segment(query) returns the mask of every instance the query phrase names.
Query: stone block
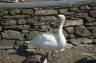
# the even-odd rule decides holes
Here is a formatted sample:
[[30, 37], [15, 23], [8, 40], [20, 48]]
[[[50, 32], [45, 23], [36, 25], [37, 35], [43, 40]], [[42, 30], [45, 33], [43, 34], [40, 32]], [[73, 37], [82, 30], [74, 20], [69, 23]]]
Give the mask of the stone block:
[[31, 40], [40, 35], [41, 33], [42, 35], [42, 32], [36, 31], [29, 31], [31, 32], [27, 35], [29, 36], [26, 36], [27, 41], [28, 40]]
[[70, 42], [75, 45], [84, 44], [92, 43], [94, 41], [92, 39], [84, 38], [73, 38], [75, 39], [70, 39]]
[[96, 10], [96, 5], [95, 7], [91, 7], [92, 10]]
[[96, 10], [93, 10], [88, 13], [92, 16], [92, 17], [96, 19]]
[[30, 25], [16, 25], [12, 26], [4, 26], [4, 29], [9, 29], [20, 30], [25, 30], [30, 29]]
[[52, 21], [52, 18], [55, 16], [43, 16], [39, 19], [41, 19], [41, 21], [50, 21], [48, 20]]
[[68, 34], [68, 38], [71, 39], [75, 38], [75, 34]]
[[21, 13], [22, 12], [18, 9], [12, 9], [8, 11], [10, 12], [9, 13], [13, 15]]
[[48, 10], [40, 10], [35, 12], [35, 15], [48, 15], [53, 14], [57, 14], [57, 11], [52, 9]]
[[82, 19], [78, 19], [76, 20], [66, 20], [64, 26], [74, 26], [83, 25], [83, 20]]
[[24, 38], [23, 34], [20, 33], [20, 32], [12, 30], [7, 30], [3, 32], [2, 33], [2, 38], [7, 39], [13, 39], [24, 40]]
[[0, 40], [0, 49], [7, 48], [13, 48], [14, 44], [15, 44], [15, 40]]
[[91, 8], [87, 5], [83, 5], [85, 6], [80, 6], [80, 10], [90, 10]]
[[67, 43], [64, 48], [67, 49], [69, 49], [73, 47], [73, 45], [69, 43]]
[[95, 26], [96, 24], [96, 22], [92, 22], [88, 23], [85, 23], [86, 26]]
[[94, 40], [93, 38], [93, 43], [95, 43], [96, 45], [96, 37]]
[[89, 27], [87, 28], [91, 31], [92, 35], [92, 36], [96, 37], [96, 26], [91, 26], [93, 27]]
[[90, 31], [84, 26], [79, 26], [77, 27], [76, 28], [76, 32], [75, 32], [78, 37], [90, 37], [91, 35]]
[[26, 23], [28, 24], [32, 24], [36, 25], [37, 23], [37, 19], [32, 17], [33, 18], [30, 18], [26, 19]]
[[17, 24], [17, 20], [13, 19], [5, 19], [5, 24], [3, 25], [16, 25]]
[[0, 39], [1, 41], [1, 36], [2, 36], [0, 33]]
[[24, 19], [18, 19], [18, 24], [26, 24], [26, 20]]
[[79, 8], [75, 7], [71, 8], [68, 10], [71, 12], [78, 12], [79, 10]]
[[0, 9], [0, 16], [5, 15], [9, 14], [8, 13], [8, 12], [9, 11]]
[[95, 19], [91, 17], [87, 16], [83, 17], [84, 22], [91, 22], [95, 21]]
[[59, 9], [59, 12], [64, 14], [64, 13], [68, 12], [68, 9]]
[[2, 26], [0, 26], [0, 31], [2, 31]]
[[75, 17], [78, 18], [82, 18], [88, 16], [88, 13], [81, 12], [77, 12], [79, 13], [76, 13]]
[[39, 29], [39, 31], [48, 31], [49, 26], [43, 25], [41, 25]]
[[66, 31], [69, 33], [74, 33], [74, 27], [66, 27]]
[[33, 9], [23, 9], [22, 12], [22, 14], [33, 14], [34, 10], [33, 12]]
[[7, 19], [8, 17], [8, 19], [13, 18], [19, 18], [17, 19], [22, 18], [30, 18], [30, 15], [12, 15], [14, 16], [6, 15], [8, 16], [4, 16], [2, 17]]
[[28, 34], [29, 32], [29, 30], [22, 30], [23, 35], [24, 34]]
[[12, 53], [16, 53], [17, 51], [13, 49], [8, 49], [6, 52], [10, 54]]

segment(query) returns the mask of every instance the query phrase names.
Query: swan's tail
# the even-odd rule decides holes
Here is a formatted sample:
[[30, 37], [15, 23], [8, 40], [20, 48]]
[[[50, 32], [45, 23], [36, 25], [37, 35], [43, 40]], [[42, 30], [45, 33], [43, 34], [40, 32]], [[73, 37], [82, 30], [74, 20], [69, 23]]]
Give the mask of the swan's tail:
[[32, 41], [25, 41], [25, 43], [30, 43]]

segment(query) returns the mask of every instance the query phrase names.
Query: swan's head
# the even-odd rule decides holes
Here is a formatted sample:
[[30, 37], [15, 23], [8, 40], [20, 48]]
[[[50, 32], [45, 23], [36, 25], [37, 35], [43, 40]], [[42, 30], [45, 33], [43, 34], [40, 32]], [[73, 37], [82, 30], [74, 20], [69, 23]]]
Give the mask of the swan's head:
[[57, 16], [59, 20], [65, 20], [65, 16], [62, 14], [60, 14]]

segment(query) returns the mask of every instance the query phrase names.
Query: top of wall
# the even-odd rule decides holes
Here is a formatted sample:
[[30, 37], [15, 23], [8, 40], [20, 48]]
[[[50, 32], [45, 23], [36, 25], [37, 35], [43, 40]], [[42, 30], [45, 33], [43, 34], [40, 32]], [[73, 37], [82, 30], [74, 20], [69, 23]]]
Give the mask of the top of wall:
[[47, 2], [26, 2], [20, 3], [22, 2], [16, 3], [0, 3], [0, 8], [32, 8], [36, 7], [34, 8], [39, 7], [62, 7], [60, 6], [65, 7], [70, 7], [75, 6], [82, 5], [85, 4], [83, 5], [88, 4], [89, 4], [89, 3], [93, 5], [96, 3], [96, 2], [78, 2], [80, 3], [77, 2], [73, 3], [75, 2], [71, 2], [57, 1], [50, 1], [52, 2], [49, 1]]

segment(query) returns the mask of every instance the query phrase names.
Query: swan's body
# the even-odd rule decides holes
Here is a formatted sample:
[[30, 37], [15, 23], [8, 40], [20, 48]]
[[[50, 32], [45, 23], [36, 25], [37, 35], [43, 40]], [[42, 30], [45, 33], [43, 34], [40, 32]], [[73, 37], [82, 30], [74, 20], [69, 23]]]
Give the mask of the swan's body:
[[30, 41], [27, 41], [27, 43], [30, 43], [37, 46], [47, 50], [49, 51], [56, 50], [60, 50], [60, 48], [63, 52], [63, 49], [66, 43], [66, 40], [63, 34], [63, 29], [62, 31], [63, 24], [65, 20], [65, 16], [63, 15], [58, 15], [59, 19], [60, 19], [61, 23], [59, 27], [59, 30], [58, 35], [51, 33], [48, 32], [41, 35]]

